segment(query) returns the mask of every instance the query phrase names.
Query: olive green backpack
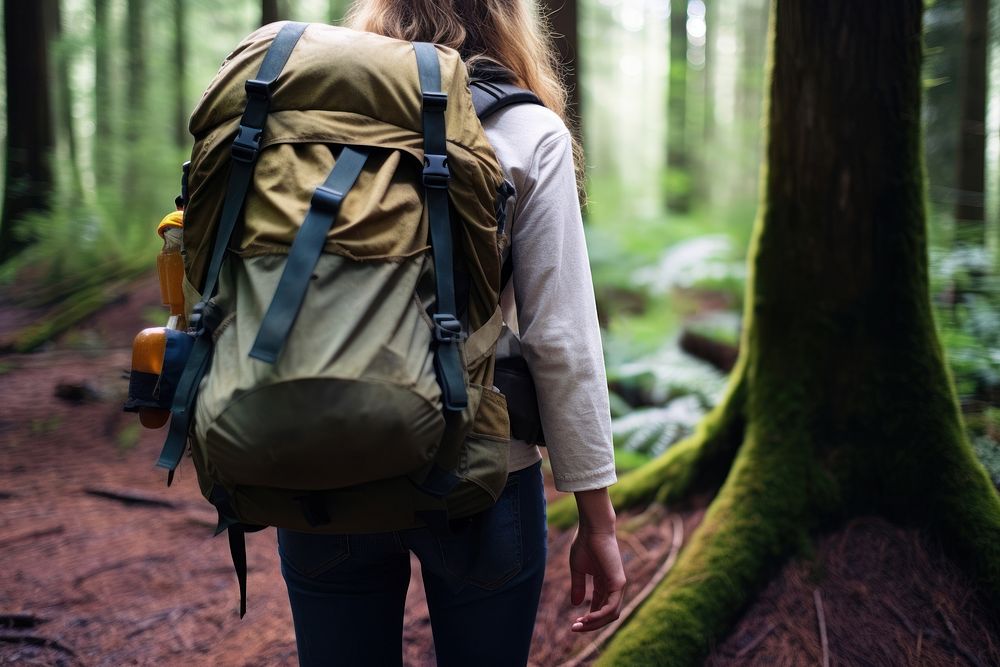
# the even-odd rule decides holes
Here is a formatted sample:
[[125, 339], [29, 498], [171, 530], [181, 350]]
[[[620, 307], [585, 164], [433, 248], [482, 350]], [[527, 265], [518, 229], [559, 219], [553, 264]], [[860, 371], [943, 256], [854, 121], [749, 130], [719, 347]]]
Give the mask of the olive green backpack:
[[425, 43], [412, 43], [321, 24], [280, 23], [263, 27], [246, 38], [228, 58], [195, 109], [190, 126], [195, 138], [184, 221], [185, 293], [194, 344], [173, 398], [170, 431], [157, 465], [173, 472], [189, 448], [202, 492], [219, 510], [219, 532], [227, 529], [241, 589], [241, 616], [245, 611], [245, 532], [267, 526], [322, 533], [375, 532], [427, 525], [446, 530], [447, 522], [491, 507], [506, 484], [509, 426], [505, 397], [493, 386], [494, 350], [503, 325], [499, 302], [506, 202], [511, 193], [474, 109], [466, 69], [457, 51]]

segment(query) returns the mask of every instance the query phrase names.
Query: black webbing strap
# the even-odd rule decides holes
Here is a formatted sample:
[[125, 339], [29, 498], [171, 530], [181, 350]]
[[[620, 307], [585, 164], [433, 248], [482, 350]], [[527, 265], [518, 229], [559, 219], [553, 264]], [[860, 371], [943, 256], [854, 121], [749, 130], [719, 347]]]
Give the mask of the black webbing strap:
[[[479, 120], [483, 121], [503, 109], [514, 105], [525, 104], [544, 105], [535, 93], [506, 82], [481, 79], [473, 79], [470, 83], [470, 90], [474, 107]], [[505, 181], [498, 197], [498, 204], [502, 203], [503, 209], [497, 211], [498, 225], [506, 223], [506, 200], [514, 194], [511, 188], [509, 192], [505, 189], [511, 185]], [[512, 275], [513, 267], [512, 259], [509, 255], [501, 269], [500, 291], [503, 292], [509, 282]]]
[[326, 243], [327, 235], [337, 218], [342, 202], [355, 183], [369, 156], [369, 150], [344, 146], [325, 182], [314, 191], [310, 209], [294, 240], [276, 290], [259, 330], [249, 356], [273, 364], [281, 351], [304, 300], [316, 264]]
[[436, 343], [435, 368], [442, 391], [442, 398], [445, 410], [460, 411], [467, 406], [468, 400], [463, 367], [458, 345], [463, 336], [461, 324], [457, 317], [452, 232], [450, 219], [448, 186], [450, 175], [447, 160], [445, 113], [447, 106], [447, 94], [441, 91], [440, 66], [435, 46], [425, 42], [414, 42], [422, 95], [422, 113], [425, 159], [423, 177], [436, 281], [436, 311], [432, 318]]
[[499, 82], [480, 79], [473, 79], [470, 83], [470, 88], [473, 104], [478, 118], [482, 121], [504, 108], [515, 105], [528, 103], [542, 105], [540, 98], [530, 91], [508, 83]]
[[240, 619], [244, 617], [246, 613], [247, 587], [247, 575], [248, 571], [245, 536], [246, 532], [241, 524], [235, 524], [228, 527], [227, 533], [231, 556], [237, 577], [240, 594]]
[[246, 549], [246, 533], [261, 530], [264, 526], [250, 526], [239, 522], [232, 507], [231, 498], [224, 488], [216, 484], [212, 486], [209, 496], [209, 500], [215, 507], [218, 513], [218, 523], [213, 535], [217, 536], [226, 530], [232, 560], [238, 583], [240, 594], [240, 618], [244, 618], [246, 611], [247, 587], [247, 575], [248, 571]]
[[283, 26], [268, 49], [255, 79], [246, 82], [247, 102], [232, 149], [232, 158], [226, 194], [202, 293], [202, 301], [194, 307], [192, 322], [196, 339], [178, 385], [171, 409], [172, 417], [168, 435], [156, 465], [169, 470], [167, 484], [171, 484], [174, 472], [184, 453], [196, 396], [202, 378], [208, 369], [212, 350], [211, 330], [206, 324], [204, 315], [210, 298], [214, 295], [224, 257], [241, 214], [251, 182], [260, 147], [260, 143], [270, 106], [272, 87], [308, 24], [289, 22]]
[[232, 149], [232, 159], [225, 200], [202, 295], [205, 301], [214, 295], [224, 256], [241, 213], [252, 180], [254, 168], [259, 154], [262, 135], [269, 111], [273, 85], [283, 69], [291, 53], [307, 26], [305, 23], [290, 22], [285, 24], [274, 39], [265, 56], [256, 77], [246, 82], [247, 102]]

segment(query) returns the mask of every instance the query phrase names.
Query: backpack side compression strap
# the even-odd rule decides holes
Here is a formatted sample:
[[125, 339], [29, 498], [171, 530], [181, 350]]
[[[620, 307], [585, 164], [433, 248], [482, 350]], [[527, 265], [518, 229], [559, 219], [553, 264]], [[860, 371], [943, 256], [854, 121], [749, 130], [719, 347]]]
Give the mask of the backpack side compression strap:
[[468, 399], [464, 371], [458, 345], [463, 336], [461, 324], [457, 317], [452, 233], [449, 209], [450, 205], [448, 187], [450, 172], [448, 167], [445, 116], [448, 101], [447, 94], [441, 91], [440, 66], [435, 45], [423, 42], [413, 42], [422, 93], [422, 113], [424, 140], [424, 160], [423, 181], [429, 222], [436, 283], [436, 311], [432, 318], [434, 324], [435, 352], [435, 368], [441, 388], [444, 407], [448, 411], [461, 411], [468, 405]]
[[173, 474], [183, 455], [187, 440], [191, 415], [200, 382], [208, 368], [212, 349], [211, 333], [206, 327], [206, 311], [210, 308], [209, 300], [216, 290], [222, 263], [243, 208], [252, 179], [269, 110], [273, 85], [286, 64], [291, 53], [307, 26], [303, 23], [289, 22], [283, 26], [267, 51], [256, 77], [246, 82], [247, 102], [232, 149], [232, 157], [226, 195], [202, 292], [202, 301], [194, 307], [195, 343], [179, 381], [171, 409], [172, 415], [168, 435], [156, 465], [168, 470], [168, 487], [172, 481]]
[[315, 267], [325, 245], [327, 234], [338, 216], [342, 202], [355, 183], [369, 156], [369, 150], [344, 146], [325, 182], [314, 191], [309, 211], [291, 246], [286, 264], [273, 297], [260, 327], [249, 356], [268, 363], [275, 363], [303, 303]]

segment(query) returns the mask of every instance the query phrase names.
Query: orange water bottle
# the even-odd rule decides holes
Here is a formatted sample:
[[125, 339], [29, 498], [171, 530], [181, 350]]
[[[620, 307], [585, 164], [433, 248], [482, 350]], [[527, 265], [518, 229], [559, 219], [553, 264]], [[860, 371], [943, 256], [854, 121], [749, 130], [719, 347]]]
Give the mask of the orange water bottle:
[[168, 330], [182, 330], [186, 327], [182, 286], [184, 271], [181, 249], [183, 224], [183, 211], [175, 211], [164, 217], [156, 229], [163, 240], [163, 245], [157, 259], [157, 266], [162, 302], [170, 311], [166, 327], [151, 327], [140, 331], [133, 341], [130, 397], [134, 410], [139, 413], [140, 423], [146, 428], [159, 428], [167, 422], [170, 416], [169, 407], [148, 405], [159, 400], [162, 387], [161, 377], [167, 345]]

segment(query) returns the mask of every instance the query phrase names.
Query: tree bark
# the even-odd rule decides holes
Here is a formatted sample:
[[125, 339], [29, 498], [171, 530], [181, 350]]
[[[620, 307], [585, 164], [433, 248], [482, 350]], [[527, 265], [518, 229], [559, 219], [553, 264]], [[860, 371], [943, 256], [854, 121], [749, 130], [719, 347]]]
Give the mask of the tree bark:
[[578, 0], [542, 0], [543, 13], [548, 16], [553, 31], [562, 69], [563, 82], [568, 91], [568, 117], [572, 119], [578, 133], [581, 129], [582, 115], [581, 105], [579, 48], [578, 33]]
[[279, 0], [262, 0], [262, 12], [261, 25], [265, 25], [285, 19], [283, 10], [284, 8], [280, 6]]
[[[817, 530], [835, 527], [852, 515], [875, 514], [926, 529], [962, 564], [990, 603], [1000, 602], [1000, 498], [964, 435], [958, 404], [934, 325], [929, 289], [920, 117], [923, 0], [883, 2], [776, 0], [774, 5], [766, 175], [751, 254], [744, 338], [726, 398], [692, 438], [625, 478], [611, 490], [618, 507], [658, 499], [672, 501], [693, 489], [723, 483], [703, 522], [669, 575], [613, 640], [599, 665], [699, 665], [782, 561], [795, 554]], [[556, 502], [552, 514], [563, 522], [567, 511]]]
[[690, 210], [690, 191], [691, 185], [690, 166], [686, 140], [687, 122], [687, 72], [688, 68], [687, 53], [688, 48], [687, 29], [687, 0], [671, 0], [669, 60], [669, 77], [667, 109], [667, 167], [665, 192], [667, 209], [681, 214]]
[[141, 146], [144, 130], [148, 125], [148, 106], [146, 96], [146, 51], [148, 47], [145, 32], [146, 1], [142, 0], [128, 0], [126, 26], [126, 97], [127, 95], [125, 133], [127, 157], [127, 167], [123, 180], [124, 200], [127, 211], [134, 211], [143, 198], [139, 191], [140, 177], [145, 157]]
[[183, 148], [190, 145], [190, 136], [187, 129], [190, 111], [187, 100], [186, 90], [187, 76], [187, 38], [186, 15], [186, 0], [173, 0], [174, 39], [173, 44], [174, 57], [173, 61], [174, 71], [175, 133], [175, 142], [178, 147]]
[[72, 55], [70, 47], [63, 38], [63, 21], [61, 7], [61, 0], [47, 0], [46, 4], [49, 14], [49, 41], [52, 46], [52, 51], [55, 110], [58, 129], [57, 144], [62, 144], [65, 148], [65, 171], [70, 198], [78, 202], [83, 197], [83, 190], [73, 115], [73, 96], [70, 75], [72, 64]]
[[95, 131], [93, 146], [93, 159], [95, 180], [99, 188], [111, 185], [115, 178], [114, 162], [111, 149], [114, 139], [114, 120], [115, 116], [111, 80], [111, 51], [109, 38], [111, 34], [111, 20], [108, 0], [94, 0], [94, 41], [95, 45], [94, 72], [95, 83], [94, 104]]
[[46, 5], [53, 0], [26, 2], [19, 0], [4, 0], [5, 55], [7, 66], [6, 80], [7, 134], [4, 198], [0, 228], [0, 261], [8, 259], [24, 246], [24, 240], [19, 237], [18, 230], [27, 214], [48, 210], [49, 197], [54, 183], [51, 156], [55, 146], [49, 85], [50, 57], [46, 26]]
[[956, 238], [959, 243], [982, 245], [985, 241], [985, 162], [988, 0], [965, 0], [964, 33], [962, 62], [959, 80], [961, 84], [961, 120], [956, 175], [957, 203], [955, 211], [956, 223]]

